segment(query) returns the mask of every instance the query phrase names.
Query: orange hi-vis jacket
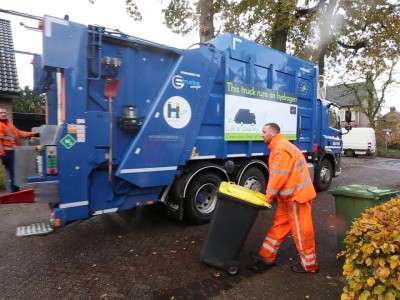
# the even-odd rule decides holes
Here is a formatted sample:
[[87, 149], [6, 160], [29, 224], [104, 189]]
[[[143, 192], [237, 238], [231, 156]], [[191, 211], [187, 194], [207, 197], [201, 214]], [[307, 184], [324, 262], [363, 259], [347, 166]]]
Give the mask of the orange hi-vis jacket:
[[279, 132], [272, 140], [268, 146], [271, 151], [271, 154], [268, 161], [269, 167], [269, 177], [266, 194], [266, 201], [272, 202], [275, 197], [280, 202], [289, 202], [296, 201], [300, 203], [304, 203], [309, 201], [316, 197], [316, 193], [310, 175], [303, 153], [293, 144], [282, 135]]
[[19, 130], [8, 120], [4, 121], [0, 121], [0, 155], [4, 155], [6, 151], [10, 151], [14, 150], [14, 146], [22, 145], [21, 144], [21, 138], [25, 138], [32, 137], [36, 134], [33, 132], [28, 132]]

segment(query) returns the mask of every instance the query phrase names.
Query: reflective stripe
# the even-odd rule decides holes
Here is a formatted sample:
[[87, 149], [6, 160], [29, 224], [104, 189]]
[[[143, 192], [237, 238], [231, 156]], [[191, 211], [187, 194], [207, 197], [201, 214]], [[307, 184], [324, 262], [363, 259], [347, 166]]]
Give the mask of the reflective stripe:
[[121, 174], [139, 173], [155, 172], [166, 171], [172, 171], [177, 170], [178, 167], [176, 166], [173, 166], [169, 167], [165, 167], [147, 168], [127, 169], [123, 169], [121, 170]]
[[303, 164], [307, 162], [306, 161], [303, 157], [303, 159], [300, 159], [293, 167], [293, 169], [302, 168]]
[[288, 171], [281, 170], [277, 169], [273, 169], [269, 172], [277, 174], [289, 175], [291, 173]]
[[265, 239], [266, 240], [274, 246], [279, 246], [282, 244], [278, 242], [278, 241], [267, 236]]
[[290, 195], [295, 191], [300, 189], [310, 184], [312, 184], [312, 183], [311, 179], [309, 179], [293, 188], [288, 190], [283, 191], [279, 191], [279, 195], [282, 196], [286, 196]]
[[104, 214], [106, 213], [110, 213], [118, 211], [118, 208], [109, 208], [111, 209], [107, 209], [96, 211], [92, 214], [93, 216], [98, 215]]
[[270, 244], [263, 243], [263, 247], [267, 249], [269, 251], [275, 254], [276, 254], [278, 250], [269, 245]]
[[86, 206], [90, 203], [87, 201], [78, 201], [80, 202], [76, 202], [61, 204], [60, 203], [59, 208], [69, 208], [81, 206]]
[[296, 202], [294, 202], [293, 205], [293, 211], [295, 223], [296, 229], [297, 234], [299, 243], [299, 252], [300, 250], [302, 254], [304, 250], [303, 251], [302, 237], [300, 229], [300, 226], [298, 218], [298, 211], [297, 206], [298, 206]]
[[305, 255], [304, 257], [309, 260], [310, 259], [315, 259], [316, 257], [316, 255], [314, 254], [308, 254], [310, 255]]
[[269, 194], [276, 195], [279, 193], [275, 190], [269, 189], [267, 189], [267, 193]]
[[316, 264], [316, 260], [314, 260], [310, 262], [308, 262], [302, 259], [302, 262], [304, 266], [312, 266]]
[[295, 188], [291, 188], [293, 189], [288, 189], [284, 191], [279, 191], [279, 195], [282, 196], [287, 196], [292, 194], [295, 190]]
[[269, 158], [270, 176], [267, 186], [267, 194], [271, 194], [271, 197], [277, 197], [278, 201], [297, 200], [300, 202], [306, 201], [315, 196], [315, 190], [312, 184], [312, 180], [309, 175], [308, 171], [307, 162], [303, 154], [294, 144], [290, 142], [279, 133], [270, 145], [271, 154]]

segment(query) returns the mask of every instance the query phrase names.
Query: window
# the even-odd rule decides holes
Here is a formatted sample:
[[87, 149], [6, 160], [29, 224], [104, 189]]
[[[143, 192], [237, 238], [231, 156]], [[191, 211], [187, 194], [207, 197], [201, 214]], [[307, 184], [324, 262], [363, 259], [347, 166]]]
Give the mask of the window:
[[[345, 122], [345, 111], [347, 110], [340, 110], [340, 121]], [[355, 111], [351, 111], [351, 121], [355, 121], [356, 117], [355, 119], [356, 112]]]
[[340, 123], [339, 112], [339, 108], [335, 106], [331, 105], [329, 108], [328, 113], [328, 126], [332, 128], [334, 128], [340, 130]]

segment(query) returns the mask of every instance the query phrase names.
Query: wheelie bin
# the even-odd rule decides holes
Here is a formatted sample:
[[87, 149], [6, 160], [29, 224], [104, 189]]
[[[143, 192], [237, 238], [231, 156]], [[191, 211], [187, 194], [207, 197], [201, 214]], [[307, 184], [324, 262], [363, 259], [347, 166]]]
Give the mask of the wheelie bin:
[[217, 195], [218, 198], [217, 205], [201, 250], [200, 257], [201, 261], [225, 271], [231, 275], [237, 274], [239, 270], [239, 266], [238, 258], [243, 245], [260, 209], [272, 207], [265, 200], [265, 195], [263, 194], [229, 182], [221, 182]]
[[380, 187], [355, 184], [357, 185], [340, 186], [329, 191], [329, 193], [335, 196], [336, 218], [337, 243], [338, 251], [342, 251], [346, 249], [346, 246], [343, 241], [346, 236], [346, 232], [350, 229], [354, 220], [360, 217], [365, 210], [385, 202], [395, 197], [400, 194], [399, 190], [384, 187]]

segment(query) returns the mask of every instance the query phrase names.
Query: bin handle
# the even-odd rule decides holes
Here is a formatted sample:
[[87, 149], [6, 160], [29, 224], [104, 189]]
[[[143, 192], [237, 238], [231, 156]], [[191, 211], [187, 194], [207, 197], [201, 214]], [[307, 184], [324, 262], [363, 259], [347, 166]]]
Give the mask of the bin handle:
[[[371, 193], [375, 196], [379, 196], [379, 193], [375, 192], [372, 190], [367, 188], [366, 190]], [[397, 196], [400, 192], [400, 191], [397, 191], [396, 195], [397, 193]], [[394, 190], [393, 192], [395, 192]]]

